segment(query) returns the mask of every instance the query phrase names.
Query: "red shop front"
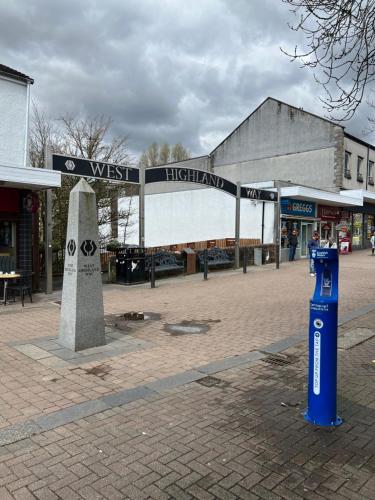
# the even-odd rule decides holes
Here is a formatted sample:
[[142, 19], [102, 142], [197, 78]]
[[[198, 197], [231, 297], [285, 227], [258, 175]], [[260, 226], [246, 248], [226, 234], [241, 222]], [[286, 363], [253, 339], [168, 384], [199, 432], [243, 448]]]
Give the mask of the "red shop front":
[[337, 230], [338, 232], [339, 242], [340, 248], [340, 252], [346, 253], [351, 251], [351, 228], [350, 223], [351, 221], [349, 212], [339, 207], [333, 206], [318, 205], [318, 209], [319, 227], [320, 245], [325, 247], [331, 237], [337, 242]]
[[38, 217], [35, 215], [38, 209], [39, 204], [37, 194], [25, 189], [10, 188], [0, 187], [0, 271], [6, 272], [18, 270], [24, 274], [33, 274], [33, 280], [35, 285], [39, 286], [38, 282], [39, 276], [38, 272], [39, 268], [39, 236]]

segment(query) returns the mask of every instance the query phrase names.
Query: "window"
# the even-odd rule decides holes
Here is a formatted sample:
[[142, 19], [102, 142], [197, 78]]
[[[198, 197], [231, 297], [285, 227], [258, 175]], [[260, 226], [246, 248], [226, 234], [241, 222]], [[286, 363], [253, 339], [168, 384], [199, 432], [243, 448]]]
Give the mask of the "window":
[[374, 176], [373, 178], [374, 163], [373, 161], [369, 161], [368, 168], [368, 182], [370, 185], [374, 185]]
[[10, 248], [13, 246], [13, 222], [1, 221], [0, 224], [0, 245], [1, 249]]
[[350, 161], [351, 153], [347, 151], [345, 151], [345, 157], [344, 172], [344, 176], [349, 179], [351, 179], [350, 166]]
[[363, 162], [363, 158], [359, 156], [358, 155], [357, 162], [357, 181], [359, 182], [363, 182], [362, 166]]

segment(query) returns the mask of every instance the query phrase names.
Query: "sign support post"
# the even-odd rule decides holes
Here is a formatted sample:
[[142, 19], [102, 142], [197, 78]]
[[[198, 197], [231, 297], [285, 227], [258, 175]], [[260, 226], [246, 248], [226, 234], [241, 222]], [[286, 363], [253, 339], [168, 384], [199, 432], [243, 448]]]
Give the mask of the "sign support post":
[[236, 204], [235, 227], [235, 269], [239, 268], [240, 256], [240, 222], [241, 200], [241, 183], [239, 182], [237, 183], [236, 200]]
[[145, 212], [144, 214], [145, 208], [145, 169], [144, 165], [140, 165], [139, 172], [139, 230], [139, 246], [144, 249], [145, 243]]
[[[44, 229], [45, 259], [46, 290], [45, 290], [47, 294], [51, 294], [53, 290], [52, 253], [52, 190], [47, 188], [45, 195], [45, 225]], [[52, 169], [52, 154], [50, 145], [46, 144], [44, 151], [44, 159], [45, 169]]]
[[280, 255], [281, 251], [280, 246], [280, 237], [281, 229], [280, 225], [281, 219], [281, 190], [279, 186], [277, 188], [277, 202], [274, 207], [275, 207], [275, 257], [276, 269], [280, 269]]

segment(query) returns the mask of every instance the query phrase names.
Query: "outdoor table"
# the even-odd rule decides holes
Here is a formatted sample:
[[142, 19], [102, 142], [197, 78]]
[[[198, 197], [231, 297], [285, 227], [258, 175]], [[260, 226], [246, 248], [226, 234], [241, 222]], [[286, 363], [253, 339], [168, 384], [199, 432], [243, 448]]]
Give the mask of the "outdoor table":
[[7, 292], [8, 280], [13, 279], [18, 279], [22, 276], [19, 274], [13, 273], [15, 274], [7, 273], [2, 273], [4, 274], [0, 274], [0, 279], [4, 280], [4, 292], [3, 301], [4, 307], [6, 304], [7, 296]]

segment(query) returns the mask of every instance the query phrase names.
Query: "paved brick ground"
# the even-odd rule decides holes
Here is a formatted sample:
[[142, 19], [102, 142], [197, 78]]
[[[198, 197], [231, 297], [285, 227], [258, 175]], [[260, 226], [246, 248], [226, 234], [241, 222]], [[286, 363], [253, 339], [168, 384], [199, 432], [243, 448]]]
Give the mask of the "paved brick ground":
[[[305, 405], [307, 356], [304, 342], [282, 353], [288, 364], [280, 366], [257, 361], [245, 366], [215, 374], [214, 378], [191, 383], [164, 393], [147, 401], [142, 400], [110, 410], [0, 448], [0, 500], [15, 499], [144, 499], [297, 499], [373, 499], [375, 488], [375, 418], [374, 367], [375, 337], [364, 343], [339, 353], [339, 411], [345, 422], [341, 427], [329, 430], [306, 425], [301, 415]], [[348, 330], [358, 327], [372, 328], [375, 320], [375, 311], [342, 327]], [[207, 387], [204, 382], [216, 384]]]
[[[375, 402], [374, 381], [375, 337], [359, 345], [339, 353], [339, 411], [345, 422], [340, 428], [326, 430], [308, 426], [300, 416], [305, 404], [307, 359], [304, 341], [284, 352], [287, 365], [279, 366], [259, 360], [240, 367], [216, 373], [213, 377], [194, 382], [87, 417], [0, 448], [0, 499], [107, 499], [262, 498], [373, 499], [375, 489]], [[140, 309], [160, 314], [160, 319], [142, 324], [132, 324], [126, 334], [149, 343], [149, 348], [113, 357], [103, 361], [54, 369], [18, 351], [10, 343], [57, 334], [59, 307], [41, 296], [35, 305], [22, 310], [17, 304], [0, 310], [1, 343], [0, 348], [0, 427], [7, 426], [127, 388], [150, 382], [229, 356], [242, 354], [306, 330], [308, 306], [314, 280], [308, 276], [305, 262], [284, 265], [279, 271], [267, 268], [243, 275], [239, 273], [216, 274], [206, 283], [196, 278], [162, 281], [158, 289], [105, 287], [105, 308], [108, 314]], [[341, 259], [341, 313], [348, 313], [374, 301], [374, 260], [364, 251]], [[202, 335], [172, 336], [163, 329], [165, 325], [185, 321], [200, 321], [211, 328]], [[342, 325], [342, 333], [358, 328], [374, 329], [375, 311]]]
[[[199, 276], [160, 281], [156, 290], [145, 287], [130, 288], [118, 286], [105, 287], [105, 310], [107, 314], [138, 310], [149, 311], [160, 314], [160, 319], [142, 324], [131, 324], [126, 333], [134, 338], [153, 343], [150, 348], [109, 358], [105, 361], [94, 361], [81, 365], [49, 366], [47, 359], [35, 360], [16, 350], [10, 343], [19, 340], [27, 343], [30, 339], [57, 335], [60, 309], [57, 304], [41, 296], [35, 305], [23, 308], [18, 304], [0, 308], [0, 366], [0, 402], [1, 408], [0, 427], [4, 428], [11, 425], [125, 388], [130, 388], [190, 369], [212, 361], [254, 350], [275, 341], [305, 330], [307, 325], [308, 303], [314, 280], [308, 275], [306, 262], [283, 264], [278, 272], [270, 265], [261, 270], [250, 269], [248, 274], [229, 272], [211, 275], [206, 283]], [[366, 250], [341, 258], [341, 304], [341, 311], [346, 312], [357, 309], [373, 300], [375, 285], [373, 266], [375, 261]], [[205, 323], [211, 329], [203, 335], [172, 336], [163, 329], [166, 324], [179, 323], [184, 320]]]

